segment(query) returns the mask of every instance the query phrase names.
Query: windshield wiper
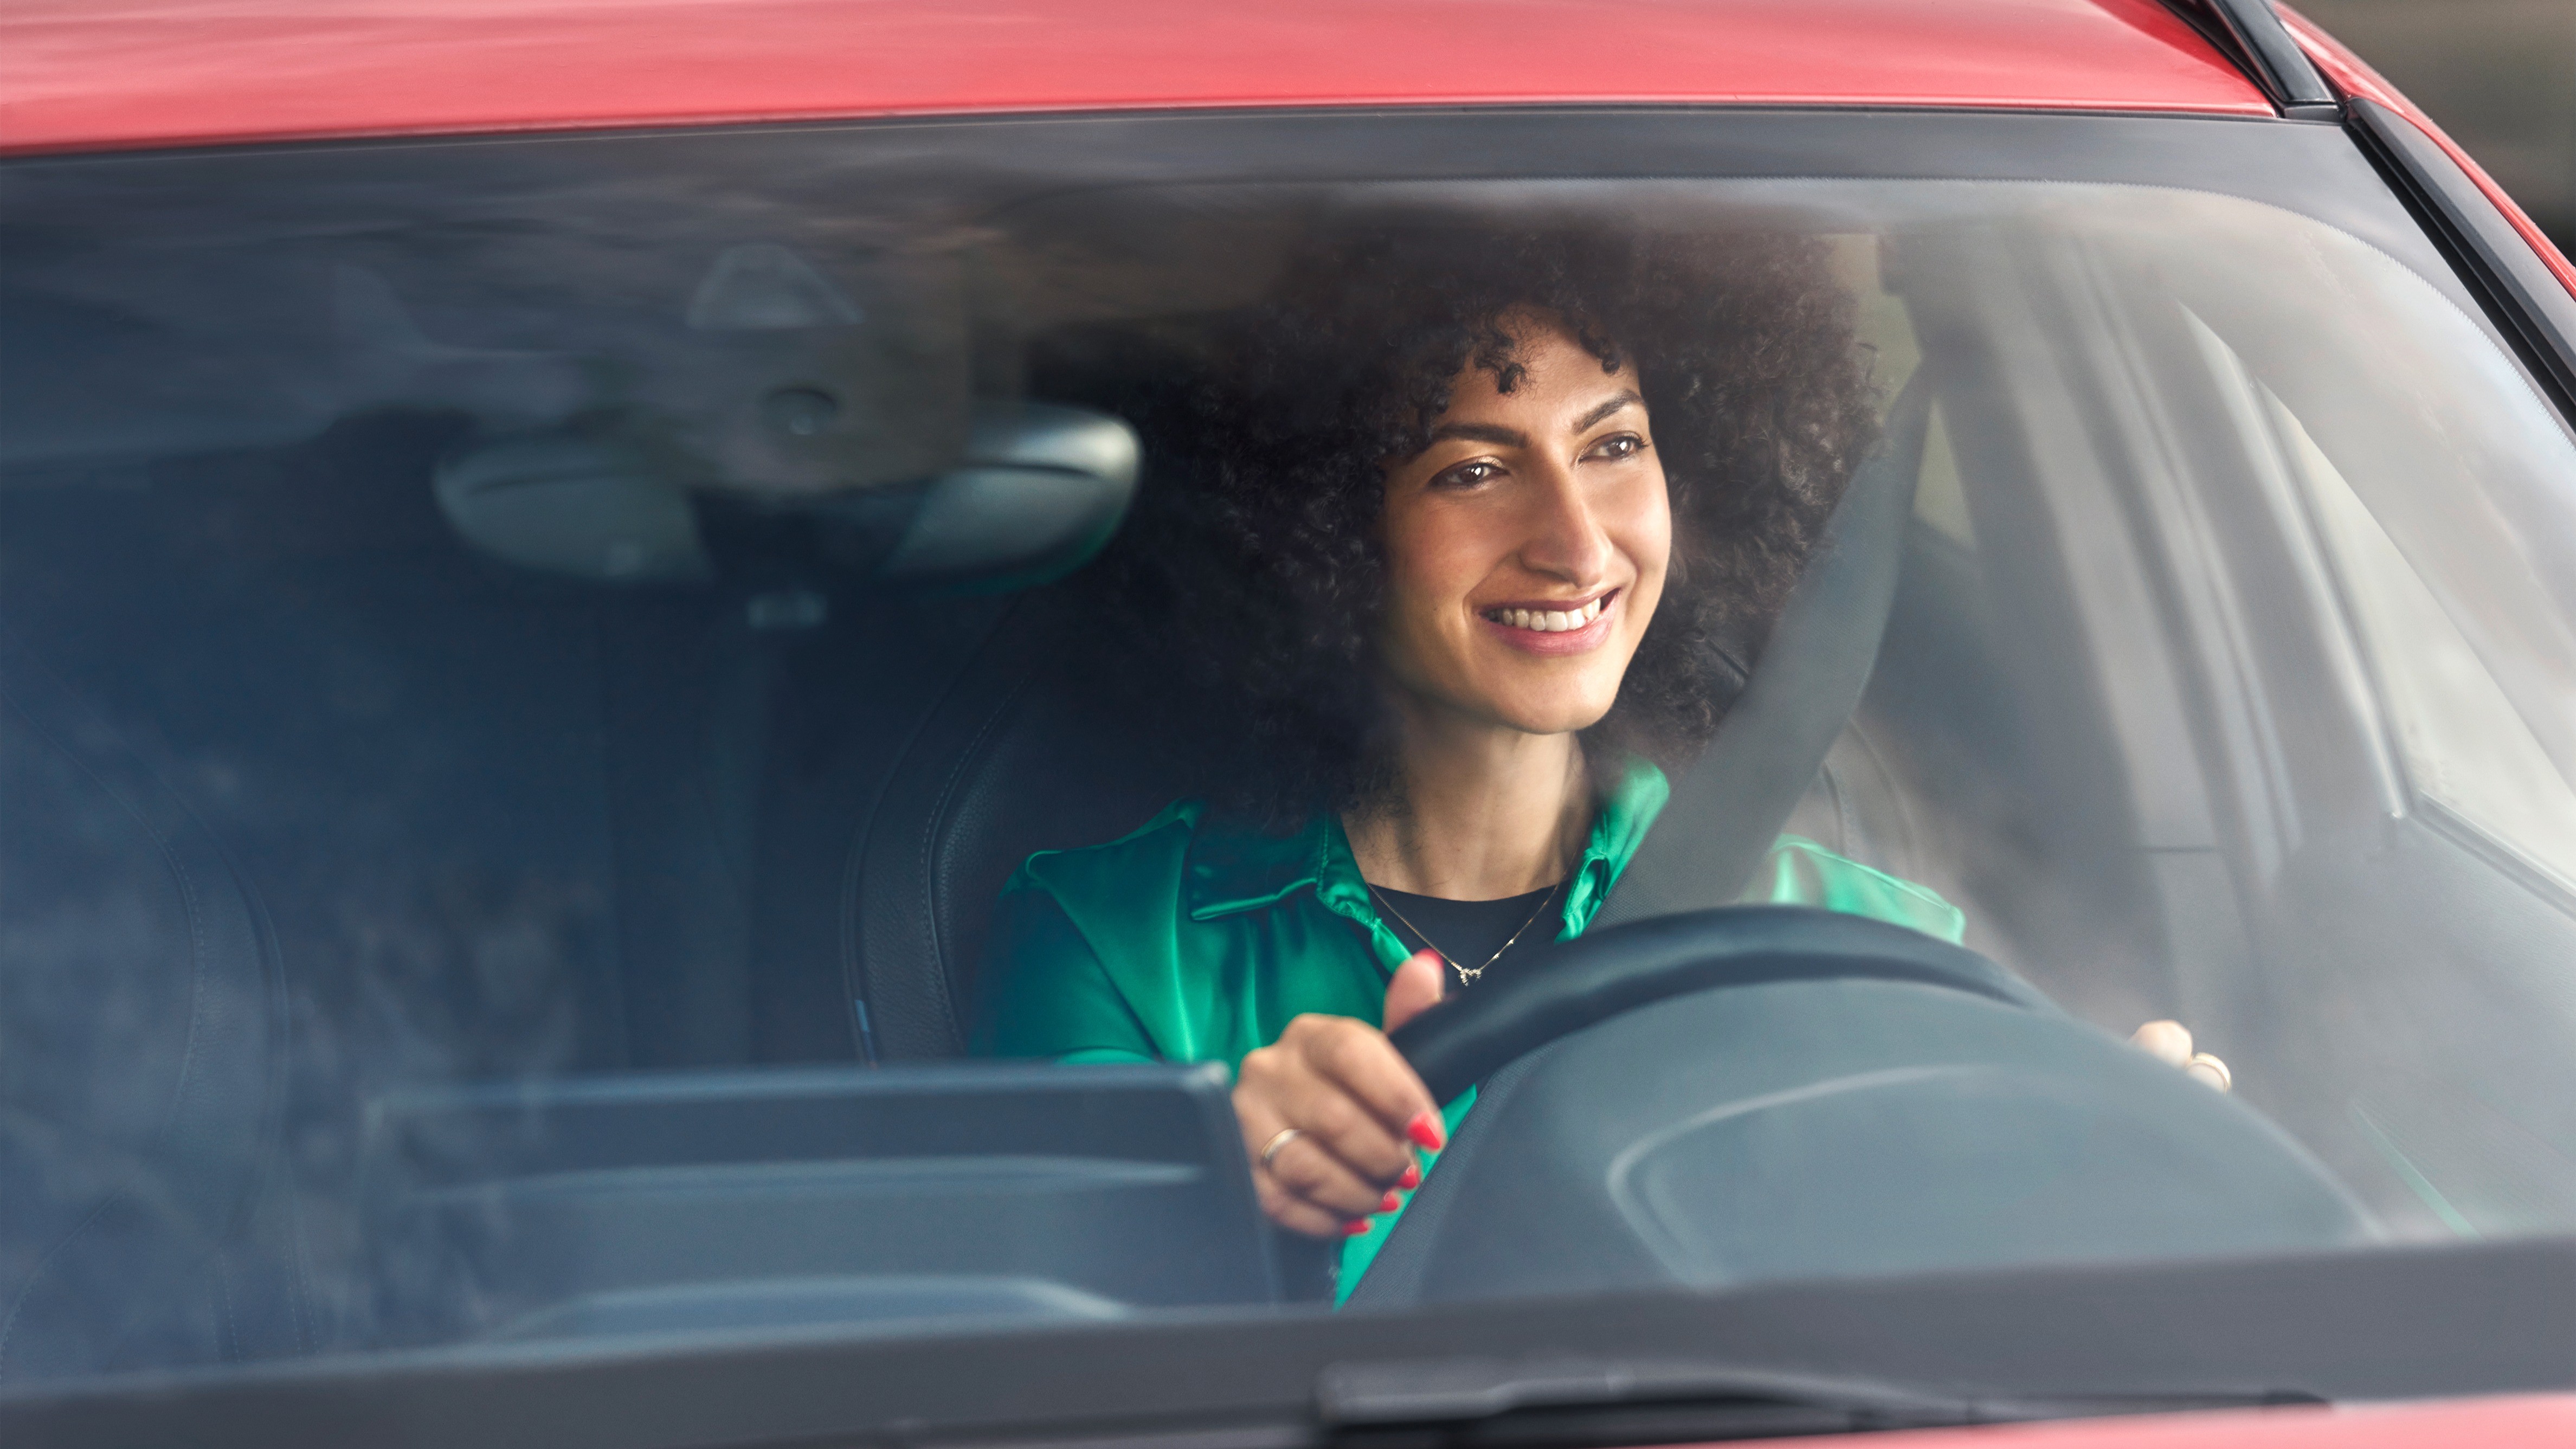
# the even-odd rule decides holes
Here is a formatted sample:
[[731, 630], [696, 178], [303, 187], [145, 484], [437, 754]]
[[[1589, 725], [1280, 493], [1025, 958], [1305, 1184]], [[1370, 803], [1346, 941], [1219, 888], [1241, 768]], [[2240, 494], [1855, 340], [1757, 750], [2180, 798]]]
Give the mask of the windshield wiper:
[[1682, 1361], [1614, 1360], [1562, 1357], [1510, 1360], [1462, 1357], [1329, 1366], [1318, 1379], [1316, 1410], [1329, 1442], [1352, 1449], [1368, 1446], [1493, 1446], [1519, 1449], [1701, 1441], [1917, 1428], [2147, 1412], [2325, 1402], [2310, 1393], [2281, 1390], [1971, 1398], [1856, 1377], [1812, 1375]]

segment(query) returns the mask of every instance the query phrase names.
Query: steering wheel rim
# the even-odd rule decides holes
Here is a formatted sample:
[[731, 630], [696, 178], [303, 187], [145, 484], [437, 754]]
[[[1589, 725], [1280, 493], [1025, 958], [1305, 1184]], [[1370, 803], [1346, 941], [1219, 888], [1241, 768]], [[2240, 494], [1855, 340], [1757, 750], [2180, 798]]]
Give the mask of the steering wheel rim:
[[1963, 991], [2034, 1011], [2056, 1011], [2048, 999], [1983, 955], [1900, 926], [1840, 912], [1789, 906], [1731, 906], [1656, 917], [1561, 941], [1499, 963], [1474, 988], [1435, 1005], [1390, 1035], [1393, 1043], [1439, 1101], [1449, 1101], [1511, 1062], [1608, 1017], [1697, 991], [1776, 982], [1854, 979], [1910, 982]]

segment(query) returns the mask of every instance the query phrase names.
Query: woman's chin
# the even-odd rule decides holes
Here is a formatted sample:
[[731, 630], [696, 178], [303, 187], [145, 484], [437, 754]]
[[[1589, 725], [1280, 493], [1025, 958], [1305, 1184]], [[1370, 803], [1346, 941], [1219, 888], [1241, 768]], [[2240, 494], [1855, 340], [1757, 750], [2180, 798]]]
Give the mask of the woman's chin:
[[1497, 701], [1491, 713], [1496, 719], [1523, 733], [1535, 735], [1573, 734], [1596, 725], [1606, 716], [1615, 695], [1614, 691], [1596, 700], [1587, 695], [1570, 698], [1561, 696]]
[[1616, 702], [1628, 652], [1614, 646], [1577, 659], [1532, 660], [1524, 656], [1489, 662], [1473, 674], [1456, 697], [1476, 700], [1474, 711], [1495, 722], [1528, 734], [1567, 734], [1599, 724]]

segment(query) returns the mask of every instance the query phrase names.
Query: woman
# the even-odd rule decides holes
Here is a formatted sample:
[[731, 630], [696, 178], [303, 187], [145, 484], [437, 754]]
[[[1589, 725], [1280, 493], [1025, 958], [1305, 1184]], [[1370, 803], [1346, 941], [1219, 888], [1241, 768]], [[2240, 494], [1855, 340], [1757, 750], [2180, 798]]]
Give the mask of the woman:
[[[1872, 434], [1872, 385], [1852, 331], [1852, 303], [1814, 242], [1756, 238], [1644, 241], [1584, 233], [1511, 237], [1422, 232], [1317, 248], [1255, 321], [1229, 369], [1244, 391], [1203, 405], [1225, 421], [1187, 488], [1136, 530], [1161, 572], [1128, 571], [1123, 637], [1161, 637], [1221, 713], [1198, 723], [1207, 788], [1111, 845], [1034, 855], [1007, 887], [988, 967], [982, 1050], [1071, 1061], [1223, 1060], [1237, 1068], [1234, 1100], [1263, 1208], [1286, 1229], [1346, 1239], [1339, 1286], [1348, 1293], [1473, 1094], [1442, 1110], [1383, 1033], [1516, 949], [1581, 932], [1667, 797], [1657, 758], [1693, 747], [1713, 730], [1731, 680], [1718, 641], [1757, 637]], [[1962, 917], [1934, 893], [1783, 837], [1749, 898], [1854, 911], [1958, 940]]]

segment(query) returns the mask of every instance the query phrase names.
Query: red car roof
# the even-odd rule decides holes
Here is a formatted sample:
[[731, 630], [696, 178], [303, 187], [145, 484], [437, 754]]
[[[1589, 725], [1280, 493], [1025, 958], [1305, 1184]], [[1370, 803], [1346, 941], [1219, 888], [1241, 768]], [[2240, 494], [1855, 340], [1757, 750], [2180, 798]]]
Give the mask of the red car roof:
[[1197, 107], [1576, 102], [1901, 105], [2269, 114], [2263, 94], [2156, 0], [1200, 0], [12, 0], [0, 14], [0, 151], [20, 153], [399, 134], [463, 133], [916, 114]]

